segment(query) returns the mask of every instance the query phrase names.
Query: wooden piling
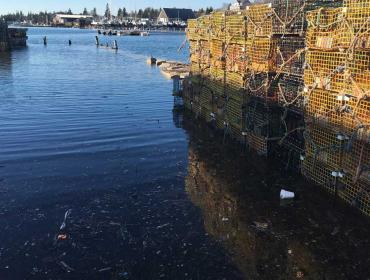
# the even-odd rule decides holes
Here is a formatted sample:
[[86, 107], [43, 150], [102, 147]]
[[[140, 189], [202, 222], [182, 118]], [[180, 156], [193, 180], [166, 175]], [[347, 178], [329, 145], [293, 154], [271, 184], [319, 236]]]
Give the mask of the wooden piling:
[[118, 50], [118, 47], [117, 40], [115, 40], [113, 41], [113, 45], [112, 49], [117, 50]]

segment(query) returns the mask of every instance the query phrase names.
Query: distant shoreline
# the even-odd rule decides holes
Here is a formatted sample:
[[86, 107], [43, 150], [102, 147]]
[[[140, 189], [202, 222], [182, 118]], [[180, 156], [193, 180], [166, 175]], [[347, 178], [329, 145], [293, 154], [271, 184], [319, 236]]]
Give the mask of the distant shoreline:
[[185, 30], [171, 30], [171, 28], [167, 29], [159, 29], [153, 28], [155, 29], [147, 28], [143, 29], [125, 28], [112, 28], [100, 27], [82, 28], [72, 27], [62, 26], [58, 26], [46, 25], [48, 26], [42, 25], [11, 25], [8, 27], [13, 28], [47, 28], [64, 29], [68, 29], [89, 30], [96, 30], [94, 31], [103, 30], [113, 30], [117, 31], [132, 30], [136, 30], [144, 32], [163, 33], [180, 33], [182, 34], [186, 32]]

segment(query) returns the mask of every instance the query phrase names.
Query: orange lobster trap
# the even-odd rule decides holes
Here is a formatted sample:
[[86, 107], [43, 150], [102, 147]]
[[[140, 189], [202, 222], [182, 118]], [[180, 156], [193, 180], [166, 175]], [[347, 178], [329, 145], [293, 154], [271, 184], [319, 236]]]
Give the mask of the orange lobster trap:
[[370, 52], [364, 51], [355, 51], [351, 54], [346, 52], [334, 51], [310, 50], [306, 52], [306, 68], [304, 74], [305, 85], [311, 88], [317, 88], [329, 90], [351, 95], [362, 98], [364, 94], [370, 90]]
[[247, 146], [251, 149], [255, 151], [260, 155], [263, 156], [267, 156], [268, 154], [268, 142], [265, 137], [264, 137], [257, 135], [256, 135], [252, 132], [246, 132], [246, 140]]
[[224, 42], [217, 40], [211, 40], [210, 45], [211, 65], [216, 68], [223, 69], [225, 69], [226, 65], [226, 56], [225, 52], [226, 46]]
[[210, 45], [209, 41], [203, 40], [199, 40], [195, 41], [189, 41], [191, 62], [204, 64], [209, 65], [211, 64], [211, 58]]
[[353, 133], [357, 133], [357, 139], [363, 139], [365, 142], [370, 136], [370, 99], [366, 98], [359, 100], [355, 98], [348, 97], [348, 101], [346, 104], [345, 113], [343, 117], [343, 125], [346, 132]]
[[197, 26], [196, 31], [200, 39], [201, 38], [203, 40], [210, 40], [211, 36], [211, 30], [210, 26], [211, 22], [211, 18], [210, 15], [205, 15], [197, 19]]
[[243, 110], [243, 103], [242, 103], [238, 100], [228, 97], [227, 100], [225, 108], [225, 120], [228, 126], [233, 130], [233, 134], [236, 135], [240, 136], [242, 131]]
[[367, 36], [369, 36], [369, 32], [370, 24], [369, 20], [370, 16], [370, 1], [368, 0], [344, 0], [344, 6], [347, 10], [347, 17], [352, 27], [355, 31], [359, 31], [360, 30], [367, 33]]
[[197, 19], [189, 19], [187, 23], [186, 36], [189, 41], [194, 40], [200, 39], [199, 38], [197, 31], [197, 27], [198, 21]]
[[329, 167], [333, 170], [341, 170], [343, 167], [344, 151], [348, 141], [348, 139], [345, 135], [315, 123], [316, 124], [312, 124], [306, 125], [306, 129], [304, 133], [305, 141], [305, 148], [306, 156], [312, 157], [316, 161], [325, 164], [325, 166]]
[[282, 107], [291, 109], [298, 112], [302, 112], [304, 105], [304, 83], [302, 78], [298, 76], [294, 76], [285, 74], [283, 74], [278, 77], [277, 81], [277, 85], [275, 88], [278, 102]]
[[191, 77], [192, 76], [200, 76], [197, 78], [203, 79], [207, 77], [209, 77], [210, 73], [210, 66], [206, 64], [196, 63], [192, 62], [190, 68]]
[[226, 70], [229, 72], [241, 73], [245, 73], [247, 71], [248, 63], [246, 53], [246, 47], [242, 45], [236, 44], [228, 44], [230, 45], [226, 45], [225, 49], [226, 57]]
[[273, 64], [277, 73], [284, 73], [290, 75], [303, 76], [305, 59], [305, 37], [283, 37], [277, 39], [276, 55], [272, 56], [276, 60]]
[[345, 152], [343, 156], [343, 169], [346, 174], [350, 174], [356, 180], [361, 178], [366, 179], [370, 174], [369, 162], [370, 160], [370, 143], [368, 138], [367, 141], [358, 140], [356, 137], [351, 137], [352, 135], [349, 138], [348, 143], [345, 148]]
[[248, 33], [248, 37], [265, 36], [271, 36], [273, 33], [273, 12], [271, 4], [257, 4], [259, 5], [254, 5], [246, 7], [247, 27]]
[[339, 131], [343, 130], [343, 118], [345, 115], [347, 100], [345, 96], [338, 95], [338, 93], [332, 91], [328, 91], [323, 89], [315, 89], [309, 92], [304, 91], [306, 107], [305, 108], [305, 116], [307, 122], [313, 122], [318, 123], [323, 126]]
[[343, 8], [329, 9], [319, 9], [307, 13], [307, 17], [308, 27], [306, 35], [307, 46], [312, 49], [332, 50], [349, 49], [347, 48], [362, 50], [370, 49], [370, 23], [363, 20], [362, 24], [359, 25], [353, 14], [349, 12], [350, 8]]
[[306, 6], [304, 0], [273, 0], [271, 3], [254, 5], [247, 7], [246, 13], [248, 21], [247, 26], [248, 32], [248, 36], [252, 37], [259, 36], [286, 35], [299, 35], [303, 34], [305, 26], [305, 12]]
[[225, 41], [226, 37], [226, 19], [225, 12], [221, 11], [216, 11], [218, 12], [213, 12], [210, 16], [210, 30], [211, 38], [215, 40], [218, 40]]
[[229, 45], [230, 43], [237, 44], [241, 44], [241, 45], [245, 44], [245, 42], [247, 38], [248, 31], [247, 30], [247, 19], [245, 11], [227, 11], [226, 14], [226, 41]]
[[231, 72], [226, 72], [226, 82], [225, 80], [227, 90], [234, 95], [235, 93], [239, 93], [245, 90], [246, 76], [247, 75], [239, 73]]
[[356, 208], [364, 214], [370, 217], [370, 182], [368, 178], [357, 179], [351, 176], [345, 176], [344, 178], [340, 178], [338, 184], [339, 193], [339, 197], [341, 198], [349, 204]]
[[249, 38], [247, 41], [246, 54], [246, 58], [248, 65], [248, 69], [252, 70], [256, 72], [269, 72], [273, 71], [276, 67], [275, 66], [277, 51], [277, 42], [275, 39], [267, 37], [256, 37], [254, 38]]
[[275, 81], [273, 76], [266, 72], [258, 73], [251, 71], [246, 74], [245, 83], [245, 88], [248, 95], [261, 98], [266, 102], [276, 103], [278, 99], [278, 93], [276, 87], [277, 81]]
[[307, 179], [312, 181], [322, 187], [331, 194], [335, 194], [335, 178], [332, 176], [335, 171], [324, 163], [319, 161], [312, 156], [304, 156], [301, 167], [301, 172]]

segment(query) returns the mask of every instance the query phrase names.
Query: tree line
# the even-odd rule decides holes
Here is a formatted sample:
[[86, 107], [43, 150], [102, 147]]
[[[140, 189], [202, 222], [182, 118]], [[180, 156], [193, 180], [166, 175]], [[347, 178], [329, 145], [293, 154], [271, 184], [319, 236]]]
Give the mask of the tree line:
[[[23, 22], [25, 21], [40, 24], [47, 24], [51, 22], [55, 14], [73, 14], [72, 10], [68, 9], [67, 11], [49, 12], [45, 11], [45, 12], [34, 13], [30, 12], [25, 15], [22, 11], [18, 11], [14, 13], [5, 14], [0, 16], [0, 18], [6, 21], [11, 22]], [[127, 17], [136, 18], [142, 18], [155, 19], [159, 16], [160, 10], [155, 8], [149, 7], [135, 11], [127, 11], [126, 7], [119, 8], [117, 14], [113, 14], [108, 4], [107, 5], [103, 17], [109, 19], [116, 18], [122, 20]], [[97, 9], [93, 8], [90, 12], [87, 8], [84, 8], [82, 12], [76, 14], [85, 15], [91, 15], [94, 19], [98, 19], [102, 17], [97, 13]], [[208, 7], [205, 9], [200, 9], [194, 13], [198, 16], [211, 13], [214, 9], [212, 7]]]

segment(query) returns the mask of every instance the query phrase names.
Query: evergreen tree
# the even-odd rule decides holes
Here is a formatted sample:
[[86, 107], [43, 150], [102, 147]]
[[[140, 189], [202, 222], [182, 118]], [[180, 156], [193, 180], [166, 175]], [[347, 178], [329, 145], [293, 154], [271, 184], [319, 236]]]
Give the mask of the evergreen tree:
[[98, 15], [97, 14], [97, 9], [95, 8], [91, 11], [91, 14], [95, 19]]
[[83, 13], [83, 15], [88, 15], [88, 13], [87, 8], [84, 8]]
[[73, 14], [71, 10], [72, 9], [68, 9], [67, 13], [68, 15], [72, 15]]
[[108, 2], [106, 5], [105, 15], [104, 13], [105, 18], [110, 19], [111, 19], [111, 13], [110, 8]]
[[207, 7], [205, 13], [208, 14], [212, 13], [213, 11], [213, 7]]
[[125, 7], [122, 9], [122, 13], [123, 17], [127, 17], [128, 15], [126, 8]]
[[143, 17], [143, 10], [141, 9], [139, 9], [138, 13], [138, 17], [141, 18]]
[[118, 19], [122, 20], [123, 18], [123, 10], [120, 8], [119, 7], [117, 14]]

